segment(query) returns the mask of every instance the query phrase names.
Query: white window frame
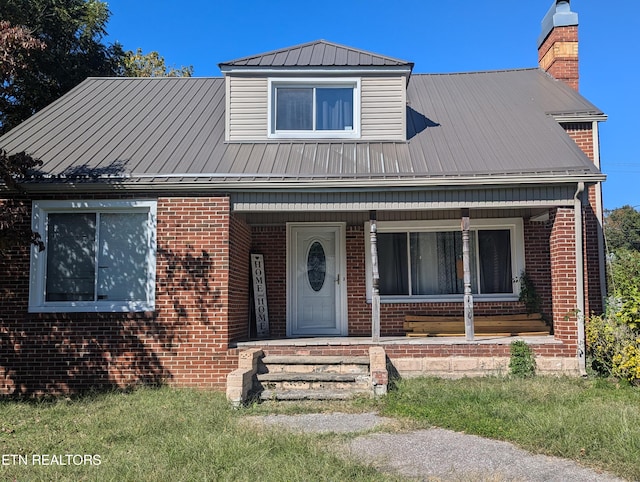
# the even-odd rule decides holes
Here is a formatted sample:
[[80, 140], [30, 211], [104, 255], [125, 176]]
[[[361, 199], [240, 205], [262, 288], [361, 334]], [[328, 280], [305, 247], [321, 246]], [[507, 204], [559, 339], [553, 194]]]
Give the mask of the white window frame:
[[[40, 252], [35, 245], [31, 249], [30, 272], [29, 312], [136, 312], [153, 311], [155, 307], [155, 289], [157, 244], [156, 237], [157, 226], [156, 224], [157, 202], [149, 200], [70, 200], [66, 201], [33, 201], [32, 206], [32, 230], [40, 234], [45, 244], [45, 250]], [[131, 213], [135, 212], [148, 214], [147, 263], [146, 300], [126, 301], [103, 300], [89, 301], [46, 301], [46, 283], [48, 215], [54, 213]]]
[[[268, 137], [275, 139], [348, 139], [359, 139], [361, 135], [361, 79], [353, 77], [330, 78], [322, 77], [315, 77], [311, 78], [268, 78]], [[276, 130], [276, 90], [280, 87], [322, 88], [331, 87], [353, 88], [353, 125], [351, 130]], [[313, 118], [315, 123], [315, 99], [314, 97]]]
[[[481, 301], [518, 301], [520, 289], [520, 277], [525, 268], [524, 231], [522, 218], [496, 218], [494, 219], [471, 219], [470, 224], [470, 231], [487, 230], [509, 230], [511, 234], [511, 251], [513, 292], [504, 294], [473, 294], [474, 300]], [[437, 221], [377, 221], [377, 233], [422, 232], [461, 231], [461, 220], [441, 220]], [[384, 295], [380, 298], [382, 303], [462, 302], [464, 294], [453, 294], [449, 295]], [[371, 228], [368, 221], [365, 225], [365, 260], [367, 301], [371, 303], [372, 287], [371, 246], [369, 233]]]

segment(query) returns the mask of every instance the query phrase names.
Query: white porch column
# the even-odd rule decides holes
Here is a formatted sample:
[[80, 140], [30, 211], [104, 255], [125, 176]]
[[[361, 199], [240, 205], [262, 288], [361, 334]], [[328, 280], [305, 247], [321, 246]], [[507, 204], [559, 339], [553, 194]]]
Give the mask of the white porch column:
[[469, 209], [463, 209], [461, 222], [463, 249], [463, 271], [464, 293], [464, 309], [465, 331], [465, 336], [467, 341], [474, 341], [474, 328], [473, 299], [471, 285], [470, 258], [470, 242], [469, 238], [470, 220]]
[[376, 211], [370, 211], [370, 236], [371, 254], [372, 276], [372, 341], [377, 344], [380, 340], [380, 305], [379, 282], [378, 256], [377, 251], [377, 228]]

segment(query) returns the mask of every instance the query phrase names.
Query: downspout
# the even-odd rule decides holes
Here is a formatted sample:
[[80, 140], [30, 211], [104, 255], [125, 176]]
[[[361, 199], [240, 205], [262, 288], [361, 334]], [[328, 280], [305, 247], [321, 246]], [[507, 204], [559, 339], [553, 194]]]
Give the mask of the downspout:
[[584, 182], [579, 182], [574, 197], [575, 246], [576, 252], [576, 289], [577, 313], [576, 311], [578, 334], [578, 353], [577, 351], [579, 374], [584, 377], [587, 375], [586, 370], [586, 351], [585, 328], [585, 301], [584, 290], [585, 286], [584, 279], [583, 235], [582, 204], [581, 197], [585, 188]]

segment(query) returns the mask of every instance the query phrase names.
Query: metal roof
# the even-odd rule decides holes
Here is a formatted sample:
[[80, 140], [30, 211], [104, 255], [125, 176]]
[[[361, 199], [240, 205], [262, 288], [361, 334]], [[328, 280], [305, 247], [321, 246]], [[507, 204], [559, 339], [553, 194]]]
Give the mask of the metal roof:
[[330, 42], [323, 40], [316, 41], [307, 43], [220, 63], [219, 67], [223, 70], [231, 67], [350, 67], [404, 67], [413, 68], [413, 63]]
[[224, 143], [225, 86], [223, 78], [89, 78], [64, 96], [0, 138], [0, 146], [10, 153], [24, 151], [44, 161], [43, 172], [53, 182], [68, 180], [124, 179], [129, 183], [164, 185], [171, 183], [248, 189], [259, 186], [274, 188], [313, 183], [313, 187], [438, 185], [557, 181], [601, 179], [600, 173], [552, 116], [558, 113], [567, 116], [601, 116], [602, 112], [576, 92], [537, 69], [453, 74], [413, 74], [408, 87], [408, 142], [324, 141], [279, 141]]

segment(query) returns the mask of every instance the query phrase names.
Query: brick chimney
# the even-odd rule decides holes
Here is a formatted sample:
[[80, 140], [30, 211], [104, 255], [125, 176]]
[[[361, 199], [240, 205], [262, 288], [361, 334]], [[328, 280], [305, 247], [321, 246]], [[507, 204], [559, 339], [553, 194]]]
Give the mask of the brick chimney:
[[542, 22], [542, 32], [538, 40], [538, 54], [539, 66], [555, 78], [563, 81], [578, 92], [579, 88], [578, 53], [578, 14], [571, 11], [570, 0], [555, 0]]

